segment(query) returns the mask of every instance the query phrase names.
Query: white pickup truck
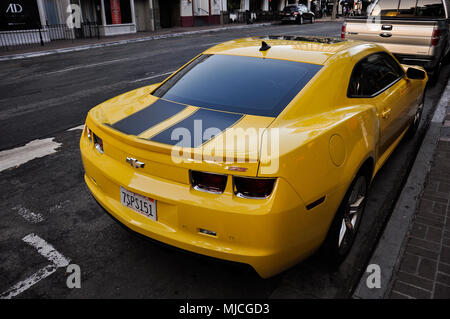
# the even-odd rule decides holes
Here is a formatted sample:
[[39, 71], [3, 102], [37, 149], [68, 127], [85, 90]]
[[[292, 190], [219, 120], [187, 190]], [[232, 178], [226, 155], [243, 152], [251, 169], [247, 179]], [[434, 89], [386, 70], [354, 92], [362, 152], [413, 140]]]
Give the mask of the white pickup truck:
[[367, 17], [354, 17], [346, 19], [342, 27], [341, 37], [344, 38], [375, 42], [384, 46], [390, 51], [404, 64], [417, 65], [423, 66], [430, 75], [437, 75], [442, 63], [450, 48], [449, 26], [450, 22], [449, 16], [450, 0], [376, 0], [369, 8]]

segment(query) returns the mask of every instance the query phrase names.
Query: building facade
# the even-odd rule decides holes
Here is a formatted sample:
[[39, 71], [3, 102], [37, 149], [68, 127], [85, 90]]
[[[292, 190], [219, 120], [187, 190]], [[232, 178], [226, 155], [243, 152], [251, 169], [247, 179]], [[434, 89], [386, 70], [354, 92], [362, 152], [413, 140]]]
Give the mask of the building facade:
[[[20, 33], [22, 41], [29, 43], [46, 42], [59, 39], [71, 39], [86, 36], [86, 32], [92, 34], [92, 24], [99, 36], [109, 36], [147, 31], [155, 31], [162, 28], [199, 26], [237, 22], [246, 22], [249, 18], [267, 20], [274, 19], [276, 13], [282, 10], [287, 4], [302, 3], [311, 8], [311, 3], [319, 3], [319, 7], [322, 0], [1, 0], [0, 5], [0, 41], [4, 44], [8, 44]], [[78, 16], [81, 27], [75, 22], [75, 28], [67, 27], [70, 21], [77, 22], [74, 16]]]

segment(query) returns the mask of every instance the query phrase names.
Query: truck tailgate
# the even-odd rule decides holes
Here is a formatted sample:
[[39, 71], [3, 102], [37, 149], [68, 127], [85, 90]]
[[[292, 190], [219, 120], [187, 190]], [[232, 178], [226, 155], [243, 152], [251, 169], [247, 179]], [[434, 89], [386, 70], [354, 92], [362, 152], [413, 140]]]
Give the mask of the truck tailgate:
[[365, 19], [348, 19], [346, 22], [346, 32], [345, 37], [350, 39], [374, 42], [380, 44], [393, 53], [399, 54], [422, 55], [432, 55], [431, 48], [431, 41], [434, 29], [437, 24], [437, 21], [426, 21], [390, 19], [373, 20], [371, 24]]

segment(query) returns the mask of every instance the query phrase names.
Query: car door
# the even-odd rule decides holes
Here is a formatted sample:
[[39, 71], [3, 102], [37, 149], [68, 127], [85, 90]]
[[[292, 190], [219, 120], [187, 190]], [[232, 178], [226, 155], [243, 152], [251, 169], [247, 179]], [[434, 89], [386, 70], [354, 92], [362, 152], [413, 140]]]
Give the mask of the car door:
[[348, 95], [351, 98], [363, 98], [376, 107], [379, 121], [379, 137], [378, 152], [381, 156], [397, 138], [402, 133], [405, 123], [407, 123], [409, 109], [411, 104], [408, 92], [408, 84], [405, 78], [403, 69], [397, 64], [392, 63], [390, 55], [384, 52], [378, 52], [362, 58], [355, 66], [350, 81]]

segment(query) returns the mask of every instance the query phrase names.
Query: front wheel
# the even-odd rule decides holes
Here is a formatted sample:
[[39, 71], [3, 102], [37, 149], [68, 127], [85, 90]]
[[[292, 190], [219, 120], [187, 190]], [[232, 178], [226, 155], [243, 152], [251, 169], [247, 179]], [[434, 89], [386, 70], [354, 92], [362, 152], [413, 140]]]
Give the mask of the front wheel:
[[300, 16], [298, 20], [298, 24], [302, 25], [304, 22], [303, 16]]
[[328, 234], [323, 246], [326, 259], [333, 265], [339, 265], [345, 258], [349, 252], [354, 242], [360, 224], [367, 200], [369, 180], [365, 175], [360, 173], [355, 178], [349, 188], [337, 212], [329, 230]]

